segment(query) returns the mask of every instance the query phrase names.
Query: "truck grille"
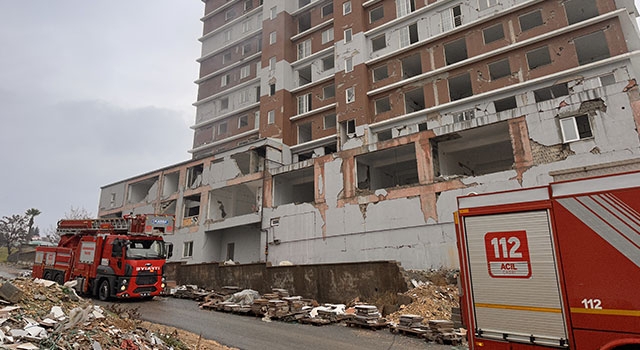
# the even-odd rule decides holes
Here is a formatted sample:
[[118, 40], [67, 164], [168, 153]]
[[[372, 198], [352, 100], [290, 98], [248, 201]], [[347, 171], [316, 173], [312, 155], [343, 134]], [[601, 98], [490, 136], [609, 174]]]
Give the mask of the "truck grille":
[[157, 282], [158, 278], [158, 274], [145, 271], [139, 271], [137, 276], [136, 277], [136, 284], [140, 286], [147, 285], [153, 285]]
[[134, 293], [138, 293], [142, 294], [143, 293], [147, 294], [155, 292], [157, 290], [155, 287], [151, 286], [152, 287], [139, 287], [134, 290]]

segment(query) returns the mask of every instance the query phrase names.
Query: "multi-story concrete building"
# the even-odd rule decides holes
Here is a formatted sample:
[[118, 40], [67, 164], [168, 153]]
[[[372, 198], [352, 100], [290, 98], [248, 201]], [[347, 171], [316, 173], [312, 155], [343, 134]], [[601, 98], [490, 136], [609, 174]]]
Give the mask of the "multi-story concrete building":
[[313, 263], [395, 259], [408, 268], [426, 268], [457, 265], [453, 220], [456, 195], [537, 186], [559, 179], [640, 168], [640, 95], [637, 83], [640, 43], [633, 0], [263, 0], [205, 0], [198, 92], [192, 159], [102, 187], [98, 215], [153, 212], [176, 214], [178, 228], [167, 239], [177, 246], [173, 260], [191, 263], [216, 261]]

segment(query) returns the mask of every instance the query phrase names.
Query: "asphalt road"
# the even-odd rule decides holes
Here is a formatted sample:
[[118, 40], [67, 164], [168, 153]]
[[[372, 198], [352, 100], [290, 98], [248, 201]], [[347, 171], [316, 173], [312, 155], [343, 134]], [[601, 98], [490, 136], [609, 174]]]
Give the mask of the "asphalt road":
[[152, 322], [171, 326], [195, 333], [228, 346], [246, 350], [290, 350], [294, 349], [333, 350], [368, 350], [383, 349], [387, 350], [418, 349], [439, 350], [460, 348], [429, 343], [414, 337], [393, 334], [387, 329], [375, 331], [358, 328], [347, 327], [343, 324], [316, 326], [274, 321], [266, 322], [259, 318], [200, 309], [195, 301], [171, 298], [156, 298], [152, 301], [140, 302], [126, 302], [127, 306], [138, 307], [142, 319]]

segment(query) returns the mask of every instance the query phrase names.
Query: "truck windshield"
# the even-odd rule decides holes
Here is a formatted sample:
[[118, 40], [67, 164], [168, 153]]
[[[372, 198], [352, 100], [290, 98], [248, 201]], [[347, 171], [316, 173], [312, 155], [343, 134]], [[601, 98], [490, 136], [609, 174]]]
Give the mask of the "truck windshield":
[[133, 259], [165, 259], [164, 247], [162, 241], [154, 240], [130, 240], [127, 247], [126, 252], [126, 258]]

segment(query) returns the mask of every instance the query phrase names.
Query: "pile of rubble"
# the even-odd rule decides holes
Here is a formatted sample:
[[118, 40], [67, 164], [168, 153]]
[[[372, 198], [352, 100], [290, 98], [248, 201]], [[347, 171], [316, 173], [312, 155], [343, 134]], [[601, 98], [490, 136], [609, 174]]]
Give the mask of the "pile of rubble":
[[402, 294], [402, 295], [410, 298], [411, 302], [406, 304], [399, 305], [399, 310], [386, 316], [393, 322], [397, 323], [401, 315], [408, 314], [412, 314], [420, 316], [427, 320], [440, 319], [451, 320], [452, 316], [452, 309], [459, 308], [459, 298], [457, 286], [452, 285], [438, 286], [429, 282], [417, 284], [419, 285]]
[[28, 278], [17, 278], [10, 281], [0, 281], [0, 303], [5, 304], [0, 310], [0, 347], [4, 349], [91, 349], [96, 350], [117, 348], [122, 349], [187, 349], [176, 339], [172, 339], [170, 335], [158, 334], [136, 327], [136, 321], [131, 318], [132, 310], [126, 311], [116, 314], [93, 304], [89, 301], [78, 297], [73, 289], [66, 286], [61, 286], [54, 282]]

